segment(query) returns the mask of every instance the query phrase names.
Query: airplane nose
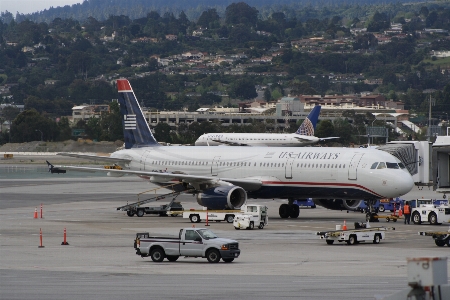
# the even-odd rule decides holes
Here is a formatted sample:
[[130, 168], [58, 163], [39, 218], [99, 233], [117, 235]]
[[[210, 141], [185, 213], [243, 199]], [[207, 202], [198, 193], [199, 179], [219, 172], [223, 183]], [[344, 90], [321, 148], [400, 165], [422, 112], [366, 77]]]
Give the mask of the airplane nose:
[[398, 176], [400, 177], [396, 178], [396, 183], [395, 188], [399, 195], [400, 196], [406, 194], [411, 191], [414, 186], [414, 182], [412, 176], [408, 173], [403, 176]]

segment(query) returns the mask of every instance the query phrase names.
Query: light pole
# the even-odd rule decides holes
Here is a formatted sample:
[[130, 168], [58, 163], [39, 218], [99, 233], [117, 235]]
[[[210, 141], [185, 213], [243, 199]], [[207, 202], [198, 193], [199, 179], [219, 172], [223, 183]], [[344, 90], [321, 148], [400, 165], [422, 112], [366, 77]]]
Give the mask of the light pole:
[[37, 129], [34, 131], [39, 131], [41, 135], [41, 143], [43, 140], [43, 132], [41, 130]]

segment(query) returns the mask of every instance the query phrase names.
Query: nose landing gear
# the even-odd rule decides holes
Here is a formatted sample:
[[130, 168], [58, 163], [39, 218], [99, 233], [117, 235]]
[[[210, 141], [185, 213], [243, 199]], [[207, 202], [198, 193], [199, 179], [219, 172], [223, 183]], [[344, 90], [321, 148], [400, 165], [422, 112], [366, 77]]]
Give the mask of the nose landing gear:
[[364, 200], [368, 208], [368, 212], [366, 214], [366, 221], [373, 222], [379, 222], [379, 219], [375, 217], [377, 217], [378, 216], [375, 207], [377, 200]]

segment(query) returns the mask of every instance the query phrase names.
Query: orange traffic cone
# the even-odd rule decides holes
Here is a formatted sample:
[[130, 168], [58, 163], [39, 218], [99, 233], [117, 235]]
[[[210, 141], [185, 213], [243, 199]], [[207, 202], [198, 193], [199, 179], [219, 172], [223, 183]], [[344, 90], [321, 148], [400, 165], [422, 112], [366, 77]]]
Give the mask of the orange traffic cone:
[[398, 215], [400, 217], [403, 215], [402, 210], [403, 209], [399, 208]]
[[347, 230], [347, 227], [346, 222], [344, 219], [344, 224], [342, 228], [342, 230]]
[[37, 219], [38, 217], [37, 207], [36, 206], [34, 213], [34, 219]]

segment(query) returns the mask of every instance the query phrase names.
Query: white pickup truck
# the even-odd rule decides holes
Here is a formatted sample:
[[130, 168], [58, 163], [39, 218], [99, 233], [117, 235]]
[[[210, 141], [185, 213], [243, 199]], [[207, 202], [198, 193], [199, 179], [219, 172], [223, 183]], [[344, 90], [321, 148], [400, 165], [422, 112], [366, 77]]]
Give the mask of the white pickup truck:
[[149, 236], [149, 233], [137, 233], [134, 245], [137, 255], [144, 257], [150, 256], [154, 262], [162, 262], [165, 258], [172, 262], [177, 260], [179, 256], [192, 257], [199, 257], [206, 258], [211, 263], [218, 263], [221, 259], [227, 263], [231, 262], [240, 255], [240, 251], [238, 242], [230, 239], [220, 238], [208, 229], [202, 228], [186, 228], [180, 230], [179, 237], [165, 237]]

